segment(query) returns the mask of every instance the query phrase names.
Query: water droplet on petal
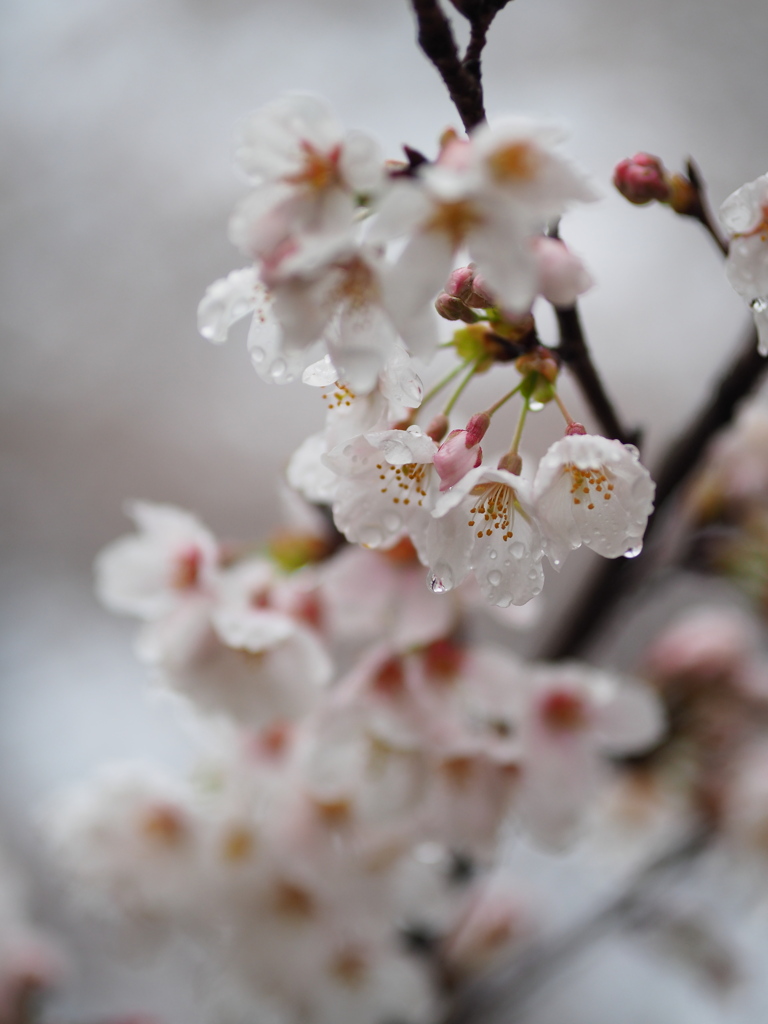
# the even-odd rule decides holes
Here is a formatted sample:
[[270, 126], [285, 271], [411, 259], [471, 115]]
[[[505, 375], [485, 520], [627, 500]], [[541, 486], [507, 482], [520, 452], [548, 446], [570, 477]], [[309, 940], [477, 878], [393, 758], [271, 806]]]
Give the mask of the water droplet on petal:
[[750, 307], [754, 313], [765, 313], [768, 309], [768, 298], [764, 297], [760, 297], [750, 301]]
[[492, 586], [498, 586], [502, 578], [501, 573], [497, 570], [492, 570], [487, 577], [488, 583]]
[[623, 557], [628, 558], [634, 558], [638, 556], [641, 552], [643, 546], [642, 541], [636, 541], [625, 551]]
[[489, 558], [494, 561], [497, 557], [497, 553], [494, 549], [489, 552]]
[[537, 412], [541, 411], [544, 407], [544, 403], [531, 399], [528, 404], [528, 408], [530, 412]]
[[454, 585], [453, 575], [450, 569], [447, 565], [440, 563], [435, 568], [434, 572], [429, 579], [428, 584], [433, 593], [444, 593], [452, 589]]
[[287, 371], [287, 364], [282, 358], [276, 358], [270, 367], [270, 375], [274, 381], [279, 381], [284, 377]]
[[401, 522], [401, 517], [394, 513], [389, 513], [384, 520], [384, 525], [389, 532], [395, 532], [400, 528]]
[[528, 573], [528, 578], [532, 580], [536, 580], [538, 578], [538, 574], [536, 570], [535, 569], [531, 569]]
[[360, 532], [360, 542], [364, 545], [370, 547], [377, 547], [382, 543], [383, 537], [381, 530], [375, 526], [365, 526]]
[[510, 552], [513, 557], [518, 558], [522, 558], [525, 552], [525, 548], [522, 542], [517, 541], [512, 544], [510, 548]]
[[251, 359], [254, 365], [258, 366], [263, 363], [266, 355], [265, 351], [261, 347], [253, 346], [250, 350]]

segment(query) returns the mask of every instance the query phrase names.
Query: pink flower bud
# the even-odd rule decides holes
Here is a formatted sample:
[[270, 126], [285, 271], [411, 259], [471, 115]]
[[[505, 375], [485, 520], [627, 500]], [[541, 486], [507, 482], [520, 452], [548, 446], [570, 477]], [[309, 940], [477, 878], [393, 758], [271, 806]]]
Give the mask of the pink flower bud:
[[670, 187], [664, 166], [660, 159], [647, 153], [638, 153], [632, 158], [621, 161], [615, 168], [613, 181], [616, 188], [630, 202], [641, 205], [654, 201], [666, 202], [670, 195]]
[[478, 447], [476, 441], [473, 445], [468, 443], [469, 430], [453, 430], [434, 455], [434, 465], [441, 479], [440, 491], [444, 491], [453, 486], [471, 470], [480, 464], [482, 460], [482, 449]]
[[565, 436], [582, 435], [586, 435], [587, 432], [583, 424], [573, 421], [568, 426], [565, 432]]
[[466, 444], [468, 448], [477, 445], [482, 440], [490, 425], [491, 420], [489, 415], [484, 412], [473, 414], [468, 423], [466, 429]]
[[460, 320], [469, 323], [473, 323], [477, 321], [477, 317], [472, 311], [461, 299], [446, 292], [442, 292], [435, 301], [435, 309], [441, 317], [450, 321], [456, 321]]
[[435, 443], [439, 443], [445, 436], [448, 430], [449, 423], [448, 419], [444, 413], [438, 413], [431, 421], [425, 432]]
[[558, 239], [539, 236], [531, 241], [537, 268], [539, 293], [548, 301], [558, 307], [571, 307], [578, 297], [589, 289], [594, 282], [581, 260], [568, 249], [563, 242]]
[[477, 307], [486, 307], [495, 305], [496, 301], [489, 290], [485, 281], [481, 275], [476, 274], [474, 278], [472, 292], [466, 301], [470, 306]]
[[470, 266], [458, 268], [453, 271], [448, 280], [445, 287], [445, 291], [450, 295], [460, 299], [464, 302], [467, 301], [472, 292], [474, 279], [474, 269]]

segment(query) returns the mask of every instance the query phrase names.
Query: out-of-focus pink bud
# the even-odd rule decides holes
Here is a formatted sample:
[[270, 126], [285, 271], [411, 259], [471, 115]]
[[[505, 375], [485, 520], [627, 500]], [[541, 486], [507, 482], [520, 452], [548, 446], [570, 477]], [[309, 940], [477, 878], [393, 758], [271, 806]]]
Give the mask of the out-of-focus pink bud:
[[548, 301], [558, 307], [571, 307], [578, 297], [592, 287], [594, 282], [582, 261], [567, 248], [558, 238], [539, 237], [532, 240], [538, 275], [538, 291]]
[[667, 202], [670, 196], [670, 184], [663, 164], [659, 158], [646, 153], [638, 153], [634, 157], [621, 161], [615, 168], [613, 180], [615, 186], [626, 199], [634, 204], [641, 205], [654, 201]]
[[469, 266], [454, 269], [449, 277], [445, 287], [445, 290], [448, 295], [461, 299], [465, 303], [471, 294], [473, 289], [474, 275], [474, 269]]
[[587, 431], [583, 424], [573, 421], [567, 426], [565, 433], [566, 436], [579, 435], [586, 435]]
[[435, 302], [435, 309], [441, 317], [450, 321], [463, 321], [469, 323], [474, 323], [478, 319], [474, 312], [459, 298], [444, 292], [438, 296]]
[[[472, 444], [468, 443], [470, 435], [468, 429], [452, 430], [448, 437], [435, 454], [434, 459], [434, 465], [441, 479], [440, 491], [444, 491], [453, 486], [465, 476], [468, 471], [481, 464], [482, 458], [482, 450], [478, 445], [477, 441]], [[473, 437], [477, 436], [477, 428], [472, 433]]]
[[425, 432], [435, 443], [439, 444], [445, 436], [448, 430], [449, 422], [447, 416], [443, 413], [438, 413], [431, 421]]
[[466, 301], [470, 306], [483, 308], [495, 305], [496, 302], [482, 276], [477, 273], [474, 277], [472, 292]]

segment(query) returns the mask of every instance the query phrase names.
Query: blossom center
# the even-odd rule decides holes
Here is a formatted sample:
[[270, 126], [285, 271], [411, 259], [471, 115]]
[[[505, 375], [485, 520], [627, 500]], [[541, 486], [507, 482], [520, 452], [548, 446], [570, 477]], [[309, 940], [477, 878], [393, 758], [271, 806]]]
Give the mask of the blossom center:
[[762, 215], [762, 219], [754, 228], [749, 231], [741, 233], [736, 233], [733, 237], [752, 237], [759, 236], [761, 241], [764, 243], [768, 242], [768, 204], [764, 204], [761, 209]]
[[541, 718], [548, 727], [557, 732], [573, 732], [581, 729], [587, 724], [587, 713], [585, 703], [581, 696], [566, 690], [555, 690], [546, 695], [540, 709]]
[[514, 142], [497, 150], [488, 157], [487, 163], [493, 177], [501, 184], [519, 181], [528, 181], [535, 177], [540, 163], [538, 154], [532, 145], [527, 142]]
[[299, 170], [292, 174], [286, 175], [284, 180], [289, 184], [300, 186], [307, 186], [310, 190], [319, 192], [341, 183], [338, 165], [341, 150], [339, 145], [334, 147], [327, 153], [320, 152], [309, 141], [301, 140], [300, 145], [303, 157], [303, 163]]
[[467, 522], [468, 527], [479, 527], [476, 532], [476, 538], [489, 537], [497, 531], [505, 543], [514, 536], [511, 527], [514, 520], [514, 511], [516, 503], [516, 495], [513, 488], [503, 483], [480, 484], [472, 492], [478, 499], [470, 509], [471, 518]]
[[391, 499], [394, 504], [402, 504], [406, 506], [413, 504], [417, 507], [423, 506], [423, 501], [427, 494], [427, 471], [432, 468], [430, 463], [413, 463], [401, 465], [392, 465], [383, 462], [375, 465], [379, 475], [381, 494], [388, 494], [391, 488], [393, 493]]
[[345, 407], [349, 407], [356, 396], [347, 385], [337, 381], [334, 385], [332, 390], [323, 391], [323, 398], [327, 405], [328, 409]]
[[174, 561], [169, 585], [176, 590], [186, 590], [194, 588], [198, 584], [202, 561], [202, 553], [197, 547], [190, 547], [179, 554]]
[[469, 200], [459, 200], [457, 201], [440, 203], [431, 217], [425, 225], [426, 230], [442, 232], [448, 236], [454, 248], [459, 248], [469, 231], [483, 223], [483, 219], [477, 210]]
[[565, 466], [565, 471], [570, 473], [571, 479], [571, 486], [570, 491], [574, 505], [585, 504], [587, 509], [592, 510], [595, 506], [595, 501], [601, 497], [606, 501], [611, 499], [615, 486], [611, 479], [609, 471], [603, 466], [596, 468], [591, 467], [582, 469], [573, 464]]

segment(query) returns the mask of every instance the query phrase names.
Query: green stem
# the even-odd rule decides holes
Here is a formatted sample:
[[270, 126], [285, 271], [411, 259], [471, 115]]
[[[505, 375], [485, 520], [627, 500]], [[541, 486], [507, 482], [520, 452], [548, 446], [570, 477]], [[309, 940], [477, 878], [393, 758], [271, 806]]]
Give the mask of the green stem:
[[442, 390], [464, 370], [469, 363], [466, 361], [459, 364], [451, 370], [449, 374], [431, 388], [422, 399], [422, 406], [424, 406]]
[[558, 393], [555, 390], [553, 394], [553, 399], [564, 417], [568, 426], [570, 426], [575, 422], [566, 409]]
[[517, 386], [486, 410], [486, 414], [491, 417], [509, 400], [520, 391], [524, 381], [520, 381]]
[[518, 450], [529, 408], [530, 396], [525, 398], [513, 439], [509, 450], [509, 454], [514, 455], [518, 454]]
[[469, 371], [459, 385], [457, 389], [449, 400], [443, 411], [445, 416], [449, 416], [458, 399], [474, 375], [477, 370], [481, 360], [477, 360], [471, 364]]

